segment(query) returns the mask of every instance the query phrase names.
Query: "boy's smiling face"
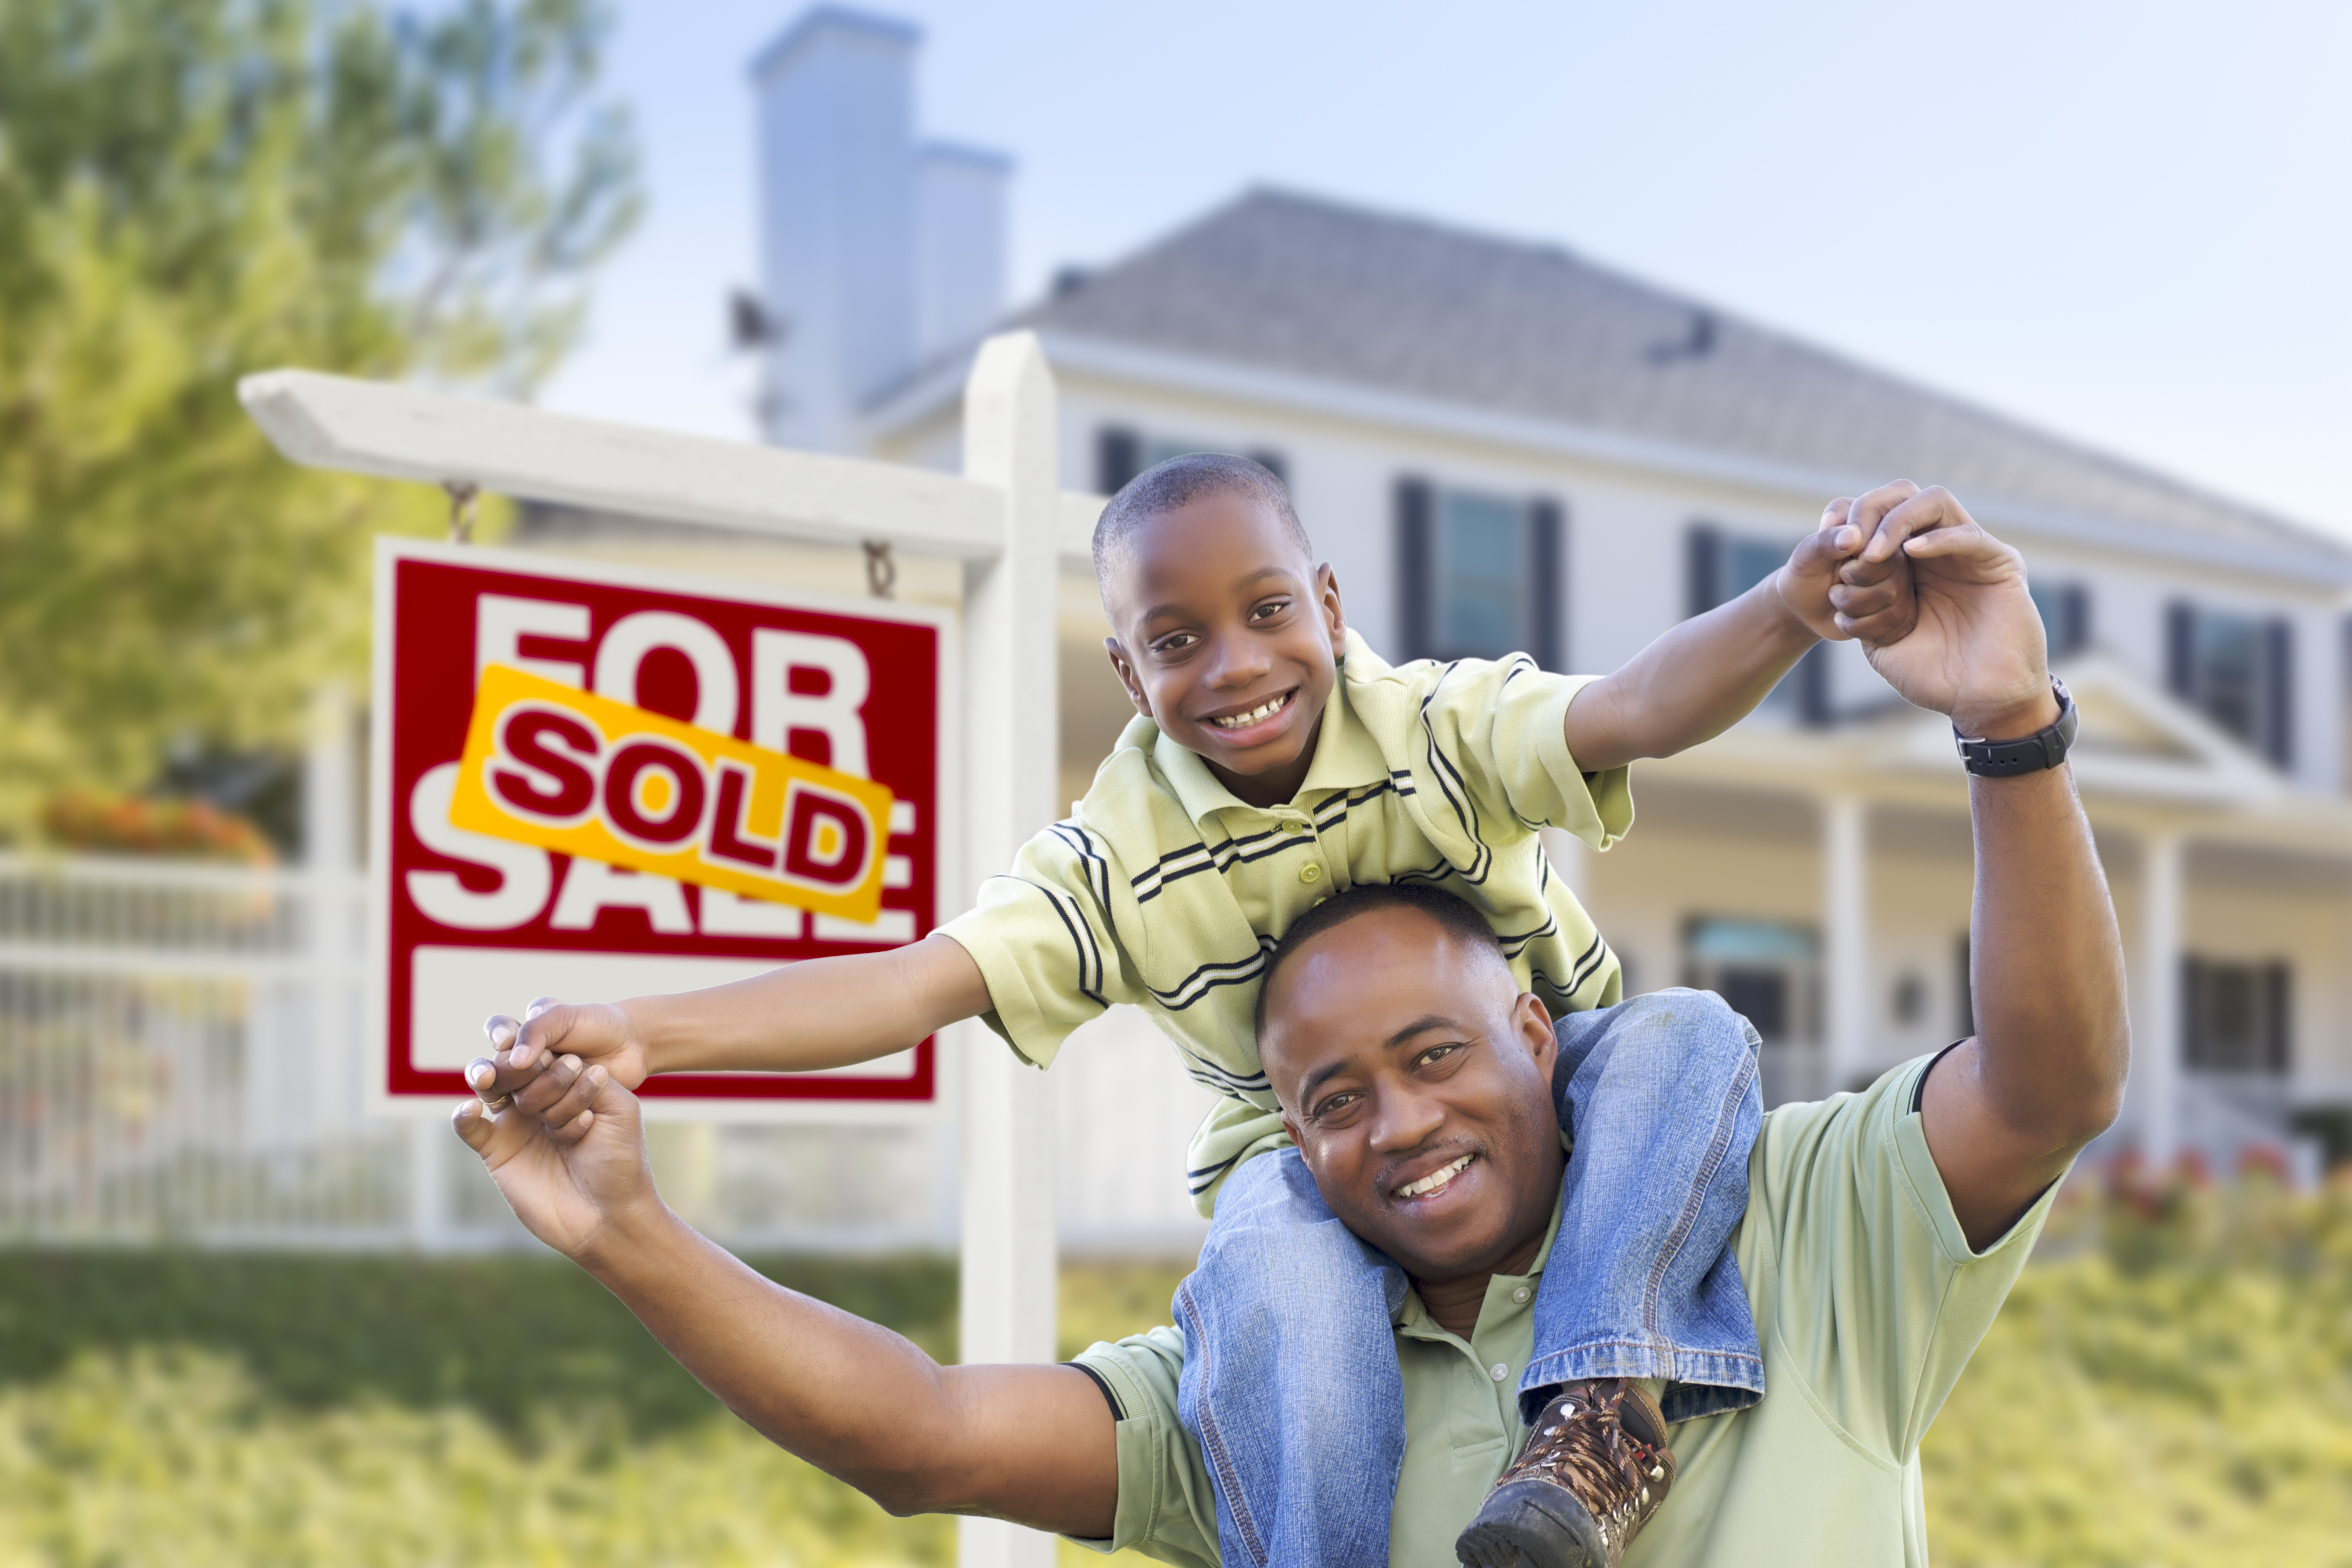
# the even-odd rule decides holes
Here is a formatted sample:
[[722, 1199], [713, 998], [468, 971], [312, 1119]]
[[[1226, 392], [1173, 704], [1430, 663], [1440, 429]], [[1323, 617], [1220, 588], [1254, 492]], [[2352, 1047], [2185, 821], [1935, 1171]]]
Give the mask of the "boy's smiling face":
[[1254, 805], [1269, 806], [1292, 798], [1306, 777], [1344, 645], [1344, 626], [1336, 580], [1328, 565], [1315, 565], [1292, 532], [1259, 499], [1239, 489], [1219, 489], [1151, 518], [1123, 539], [1105, 584], [1105, 606], [1116, 635], [1106, 641], [1110, 659], [1137, 709], [1181, 745], [1199, 755], [1235, 796]]

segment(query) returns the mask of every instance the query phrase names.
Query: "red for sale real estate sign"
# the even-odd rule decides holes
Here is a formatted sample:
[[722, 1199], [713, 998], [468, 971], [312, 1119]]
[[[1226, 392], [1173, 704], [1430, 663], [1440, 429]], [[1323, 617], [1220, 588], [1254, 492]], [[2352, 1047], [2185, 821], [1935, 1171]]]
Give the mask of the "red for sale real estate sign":
[[[898, 947], [933, 929], [947, 858], [943, 820], [948, 612], [892, 603], [836, 601], [574, 559], [386, 539], [377, 545], [371, 882], [378, 1094], [393, 1103], [464, 1096], [463, 1064], [485, 1049], [481, 1023], [496, 1012], [520, 1016], [533, 997], [603, 1002], [726, 984], [801, 958]], [[929, 1039], [886, 1059], [818, 1073], [675, 1073], [648, 1081], [643, 1093], [673, 1108], [782, 1114], [790, 1102], [935, 1100], [934, 1045]]]

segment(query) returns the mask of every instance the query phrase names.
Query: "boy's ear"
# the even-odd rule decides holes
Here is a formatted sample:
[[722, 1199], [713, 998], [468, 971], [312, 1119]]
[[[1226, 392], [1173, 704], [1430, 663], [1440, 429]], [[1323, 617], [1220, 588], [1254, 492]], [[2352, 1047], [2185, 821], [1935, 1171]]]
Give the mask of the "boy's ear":
[[1116, 637], [1104, 638], [1104, 645], [1113, 668], [1139, 714], [1146, 718], [1153, 717], [1148, 698], [1122, 647]]
[[1346, 628], [1339, 585], [1331, 566], [1327, 562], [1317, 568], [1315, 580], [1318, 605], [1326, 623], [1335, 660], [1345, 658]]

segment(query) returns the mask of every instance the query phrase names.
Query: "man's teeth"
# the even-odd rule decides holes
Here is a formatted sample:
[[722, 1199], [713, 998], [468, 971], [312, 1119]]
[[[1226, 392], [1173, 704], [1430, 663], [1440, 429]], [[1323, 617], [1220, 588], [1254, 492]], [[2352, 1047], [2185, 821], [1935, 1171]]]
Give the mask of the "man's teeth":
[[1472, 1156], [1465, 1155], [1454, 1162], [1400, 1189], [1398, 1195], [1402, 1198], [1413, 1198], [1442, 1190], [1453, 1177], [1471, 1163]]
[[1287, 693], [1269, 700], [1256, 708], [1242, 714], [1213, 718], [1210, 721], [1216, 726], [1228, 729], [1238, 729], [1259, 721], [1280, 710], [1287, 700]]

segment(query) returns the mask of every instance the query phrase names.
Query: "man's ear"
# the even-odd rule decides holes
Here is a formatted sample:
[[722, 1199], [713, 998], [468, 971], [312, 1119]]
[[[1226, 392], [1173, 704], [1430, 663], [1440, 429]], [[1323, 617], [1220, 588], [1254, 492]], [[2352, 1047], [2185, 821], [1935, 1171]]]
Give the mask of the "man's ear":
[[1121, 645], [1116, 637], [1104, 638], [1104, 645], [1113, 668], [1139, 714], [1146, 718], [1153, 717], [1149, 700]]
[[1346, 627], [1339, 584], [1332, 568], [1327, 562], [1317, 568], [1315, 578], [1318, 606], [1326, 623], [1335, 660], [1344, 658], [1346, 650]]
[[1512, 1021], [1514, 1028], [1528, 1047], [1532, 1059], [1549, 1080], [1557, 1056], [1557, 1039], [1551, 1017], [1541, 1000], [1531, 993], [1520, 993], [1515, 1004]]

